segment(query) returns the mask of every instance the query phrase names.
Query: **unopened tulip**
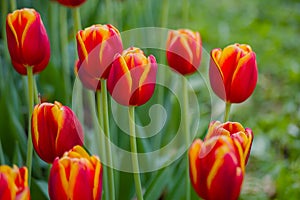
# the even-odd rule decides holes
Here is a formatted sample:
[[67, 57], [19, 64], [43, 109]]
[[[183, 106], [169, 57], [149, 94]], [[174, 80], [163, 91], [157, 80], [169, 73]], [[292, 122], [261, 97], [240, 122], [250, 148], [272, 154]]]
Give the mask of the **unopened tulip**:
[[[76, 36], [77, 44], [77, 48], [79, 59], [77, 66], [77, 73], [80, 78], [84, 82], [89, 82], [90, 79], [98, 80], [103, 79], [107, 79], [114, 57], [117, 53], [121, 53], [123, 49], [122, 43], [119, 31], [112, 25], [109, 24], [105, 25], [96, 24], [98, 25], [93, 25], [85, 29], [78, 32]], [[97, 82], [94, 87], [95, 91], [97, 86]]]
[[83, 145], [84, 137], [83, 130], [81, 125], [75, 114], [69, 107], [65, 106], [58, 102], [53, 103], [44, 103], [36, 105], [33, 111], [31, 120], [32, 130], [32, 140], [34, 148], [37, 153], [41, 159], [48, 163], [52, 163], [56, 157], [61, 157], [65, 152], [70, 150], [76, 145]]
[[256, 60], [256, 56], [249, 45], [243, 44], [235, 44], [227, 46], [223, 50], [219, 48], [211, 50], [211, 57], [209, 73], [210, 81], [213, 90], [217, 96], [228, 103], [240, 103], [246, 100], [253, 92], [255, 88], [257, 81], [258, 72]]
[[85, 0], [56, 0], [57, 2], [65, 6], [70, 7], [75, 7], [79, 6], [85, 2], [87, 1]]
[[101, 200], [102, 192], [102, 173], [103, 169], [99, 159], [97, 156], [89, 156], [87, 152], [80, 146], [74, 146], [73, 149], [65, 153], [61, 159], [57, 157], [53, 163], [50, 173], [48, 186], [50, 199], [53, 200], [94, 200]]
[[1, 167], [0, 165], [0, 199], [3, 200], [30, 200], [30, 191], [28, 185], [28, 172], [26, 167], [18, 168], [17, 166], [13, 166], [13, 168], [10, 167], [6, 165], [2, 165]]
[[253, 138], [252, 130], [248, 129], [244, 129], [239, 123], [231, 122], [223, 124], [219, 122], [214, 122], [210, 124], [208, 133], [204, 140], [196, 139], [191, 146], [189, 150], [189, 157], [190, 179], [193, 187], [200, 197], [207, 200], [222, 199], [234, 200], [238, 199], [240, 192], [245, 172], [245, 166], [247, 162]]
[[122, 105], [129, 106], [138, 106], [146, 103], [152, 96], [154, 92], [156, 81], [157, 65], [155, 57], [151, 55], [147, 58], [144, 53], [141, 49], [135, 47], [131, 47], [125, 50], [124, 50], [122, 54], [117, 54], [113, 63], [107, 82], [107, 88], [109, 92], [116, 102]]
[[24, 8], [24, 9], [17, 10], [12, 13], [8, 14], [6, 20], [6, 29], [8, 49], [9, 51], [13, 66], [17, 72], [23, 75], [27, 75], [27, 67], [33, 67], [33, 73], [38, 73], [42, 71], [47, 65], [49, 61], [50, 57], [50, 45], [46, 30], [41, 19], [40, 14], [33, 9]]
[[199, 66], [201, 61], [202, 48], [202, 44], [199, 32], [194, 32], [188, 29], [181, 29], [175, 30], [170, 31], [167, 40], [167, 47], [166, 45], [167, 53], [167, 59], [169, 66], [182, 75], [186, 75], [191, 74], [195, 72]]

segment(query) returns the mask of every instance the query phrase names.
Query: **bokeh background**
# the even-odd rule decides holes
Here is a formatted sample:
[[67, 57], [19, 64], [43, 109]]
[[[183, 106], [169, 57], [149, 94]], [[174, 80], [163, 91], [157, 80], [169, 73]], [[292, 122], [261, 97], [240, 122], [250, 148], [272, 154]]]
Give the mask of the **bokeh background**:
[[[231, 121], [237, 121], [252, 129], [255, 136], [240, 199], [300, 199], [300, 55], [300, 2], [296, 0], [288, 0], [284, 1], [276, 0], [271, 1], [259, 0], [243, 1], [227, 0], [212, 0], [208, 1], [198, 0], [181, 1], [177, 0], [89, 0], [80, 7], [82, 28], [98, 23], [102, 24], [110, 23], [117, 27], [121, 32], [142, 27], [161, 27], [173, 29], [188, 28], [200, 32], [206, 57], [211, 49], [218, 47], [222, 48], [233, 43], [248, 43], [256, 53], [259, 72], [259, 78], [257, 86], [251, 98], [239, 105], [232, 105]], [[11, 12], [14, 6], [18, 8], [29, 7], [35, 8], [41, 15], [49, 36], [51, 44], [51, 58], [48, 68], [36, 77], [39, 91], [43, 99], [52, 102], [57, 100], [66, 105], [72, 106], [72, 89], [75, 79], [73, 68], [76, 55], [72, 9], [63, 7], [53, 1], [43, 0], [18, 0], [15, 5], [10, 3], [14, 1], [1, 0], [0, 67], [0, 115], [1, 163], [23, 165], [25, 160], [26, 148], [27, 108], [26, 77], [22, 77], [13, 70], [9, 57], [5, 35], [5, 20], [7, 13]], [[145, 199], [184, 199], [184, 171], [185, 159], [181, 158], [168, 167], [154, 172], [143, 174], [142, 180], [145, 190]], [[32, 189], [32, 199], [47, 199], [47, 179], [49, 166], [41, 161], [35, 154]], [[116, 172], [116, 182], [117, 198], [122, 199], [131, 199], [134, 194], [133, 179], [131, 174], [122, 172]], [[164, 131], [169, 131], [177, 128], [178, 112], [178, 105], [170, 111], [171, 115], [168, 119], [168, 126]], [[62, 51], [60, 36], [62, 24], [66, 28], [68, 36], [67, 44]], [[113, 138], [114, 142], [126, 149], [126, 135], [119, 138], [116, 134]], [[155, 138], [138, 142], [144, 148], [140, 151], [147, 151], [147, 146], [154, 145]], [[149, 120], [147, 116], [143, 118], [143, 113], [150, 105], [146, 105], [138, 110], [142, 116], [141, 122]], [[188, 7], [188, 21], [183, 19], [183, 10], [186, 6], [185, 2], [189, 2]], [[147, 50], [161, 58], [160, 63], [165, 62], [161, 52]], [[207, 61], [200, 66], [204, 74], [207, 70]], [[197, 137], [204, 137], [206, 128], [200, 130]], [[208, 121], [204, 119], [200, 127], [208, 127]], [[164, 133], [163, 138], [173, 138], [169, 133]], [[62, 65], [68, 65], [68, 72], [63, 71]], [[64, 57], [63, 51], [68, 51], [68, 58]], [[66, 21], [60, 17], [66, 12]], [[216, 107], [223, 110], [222, 106], [211, 104]], [[64, 73], [69, 73], [69, 79], [65, 77]], [[193, 199], [197, 198], [193, 191]], [[201, 97], [201, 87], [198, 93]], [[121, 132], [116, 127], [115, 132]], [[164, 106], [171, 106], [166, 102]]]

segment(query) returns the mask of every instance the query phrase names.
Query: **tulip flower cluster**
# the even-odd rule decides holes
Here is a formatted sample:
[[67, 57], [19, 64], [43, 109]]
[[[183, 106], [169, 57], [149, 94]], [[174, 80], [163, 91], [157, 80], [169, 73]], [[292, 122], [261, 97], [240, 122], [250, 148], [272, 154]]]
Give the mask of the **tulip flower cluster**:
[[[78, 199], [97, 200], [102, 198], [102, 180], [103, 168], [99, 158], [88, 154], [83, 147], [84, 143], [84, 135], [82, 125], [74, 112], [68, 107], [56, 101], [52, 104], [47, 102], [29, 106], [33, 109], [30, 126], [32, 141], [31, 145], [42, 160], [52, 165], [50, 173], [48, 187], [50, 199]], [[134, 107], [142, 105], [149, 101], [155, 91], [157, 68], [156, 58], [152, 55], [146, 56], [140, 48], [130, 47], [124, 50], [120, 34], [117, 28], [110, 24], [103, 25], [97, 24], [78, 31], [76, 36], [78, 59], [75, 65], [75, 73], [87, 89], [98, 91], [108, 91], [113, 99], [118, 103], [125, 106], [129, 106], [129, 118], [134, 116]], [[253, 134], [251, 129], [245, 128], [239, 123], [226, 121], [223, 123], [216, 121], [210, 123], [207, 135], [204, 140], [196, 139], [190, 147], [188, 152], [189, 164], [188, 169], [191, 183], [198, 195], [206, 200], [221, 199], [235, 200], [239, 196], [253, 140]], [[210, 83], [215, 94], [227, 104], [243, 102], [250, 97], [256, 86], [258, 73], [256, 60], [256, 56], [249, 45], [243, 44], [232, 44], [223, 49], [217, 48], [212, 50], [209, 71]], [[50, 59], [50, 43], [40, 15], [36, 10], [24, 8], [7, 15], [6, 28], [8, 48], [13, 66], [18, 73], [26, 75], [31, 67], [33, 73], [38, 73], [45, 69]], [[175, 71], [183, 76], [195, 73], [200, 66], [202, 53], [202, 41], [199, 33], [186, 29], [170, 30], [166, 44], [166, 56], [169, 66]], [[30, 199], [27, 168], [0, 166], [0, 199]], [[135, 169], [139, 169], [138, 160], [136, 156], [135, 125], [130, 123], [131, 139], [131, 146], [134, 150], [132, 159]], [[70, 7], [75, 7], [82, 4], [87, 0], [55, 0], [60, 4]], [[142, 197], [142, 187], [136, 184], [138, 199]], [[107, 81], [107, 87], [101, 87], [100, 81]], [[140, 182], [139, 177], [135, 177], [135, 181]], [[188, 128], [188, 121], [185, 121]]]

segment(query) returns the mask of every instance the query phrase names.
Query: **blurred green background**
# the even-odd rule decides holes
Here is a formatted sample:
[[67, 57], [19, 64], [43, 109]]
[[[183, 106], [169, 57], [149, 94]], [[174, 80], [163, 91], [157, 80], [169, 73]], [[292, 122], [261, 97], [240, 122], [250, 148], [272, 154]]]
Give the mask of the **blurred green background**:
[[[222, 48], [233, 43], [248, 43], [256, 53], [259, 72], [259, 78], [257, 86], [251, 98], [242, 104], [233, 106], [231, 120], [239, 122], [253, 130], [255, 136], [240, 199], [300, 199], [300, 193], [300, 48], [300, 2], [296, 0], [288, 0], [284, 1], [276, 0], [271, 1], [257, 0], [248, 1], [222, 0], [192, 0], [188, 1], [172, 0], [116, 0], [110, 1], [89, 0], [80, 7], [82, 28], [98, 23], [102, 24], [110, 23], [117, 27], [120, 32], [141, 27], [161, 27], [174, 29], [187, 28], [200, 32], [206, 60], [211, 49], [218, 47]], [[72, 107], [71, 94], [74, 81], [73, 66], [76, 57], [72, 9], [63, 8], [55, 2], [42, 0], [20, 0], [16, 2], [17, 8], [33, 7], [41, 14], [51, 42], [51, 60], [46, 70], [36, 76], [39, 91], [46, 100], [50, 102], [57, 100]], [[1, 0], [0, 66], [0, 135], [4, 158], [0, 161], [10, 165], [14, 163], [20, 165], [24, 164], [26, 148], [27, 108], [26, 77], [22, 77], [13, 70], [7, 50], [5, 34], [5, 18], [12, 8], [11, 1]], [[168, 167], [157, 172], [143, 174], [142, 182], [145, 189], [145, 199], [184, 199], [184, 159], [180, 159]], [[34, 179], [32, 189], [32, 199], [47, 199], [47, 176], [49, 167], [35, 156], [34, 167]], [[133, 180], [131, 174], [117, 172], [117, 198], [122, 199], [131, 199], [134, 194]], [[67, 12], [67, 20], [68, 42], [66, 47], [69, 54], [68, 60], [62, 56], [60, 36], [62, 22], [59, 15], [63, 12]], [[66, 59], [71, 80], [65, 80], [62, 71], [62, 66]], [[177, 127], [177, 121], [169, 116], [166, 131]], [[188, 22], [183, 19], [184, 2], [189, 2], [188, 9]], [[207, 63], [202, 63], [201, 68], [202, 73], [207, 72]], [[165, 62], [160, 53], [148, 51], [158, 55], [161, 64]], [[204, 120], [200, 127], [207, 127], [208, 121]], [[153, 141], [149, 140], [143, 143], [151, 146]], [[201, 130], [198, 135], [203, 137], [205, 129]], [[171, 112], [173, 117], [177, 110], [176, 106]], [[64, 81], [71, 81], [69, 86]], [[139, 110], [147, 109], [147, 105]], [[166, 133], [167, 138], [171, 136]]]

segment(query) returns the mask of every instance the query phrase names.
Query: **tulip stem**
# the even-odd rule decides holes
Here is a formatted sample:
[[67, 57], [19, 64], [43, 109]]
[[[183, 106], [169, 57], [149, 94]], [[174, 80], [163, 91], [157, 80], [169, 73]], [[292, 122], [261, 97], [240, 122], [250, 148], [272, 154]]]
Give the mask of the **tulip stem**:
[[115, 199], [114, 184], [114, 174], [113, 169], [111, 149], [110, 140], [109, 121], [108, 112], [107, 93], [106, 84], [106, 80], [102, 79], [101, 80], [101, 99], [102, 107], [103, 113], [102, 111], [103, 123], [104, 133], [108, 141], [105, 145], [106, 149], [107, 162], [108, 168], [107, 166], [108, 174], [109, 188], [110, 200], [114, 200]]
[[74, 35], [76, 36], [77, 31], [81, 30], [82, 27], [81, 22], [80, 11], [80, 7], [75, 7], [74, 9], [73, 7], [73, 12], [74, 28]]
[[34, 102], [34, 95], [33, 76], [33, 68], [29, 66], [27, 67], [28, 93], [28, 108], [29, 112], [28, 121], [28, 132], [27, 151], [27, 156], [26, 165], [28, 169], [28, 185], [30, 186], [31, 179], [32, 157], [33, 151], [33, 147], [31, 133], [31, 118], [33, 110]]
[[143, 196], [141, 184], [139, 170], [139, 164], [137, 154], [136, 134], [135, 125], [135, 118], [134, 111], [135, 107], [134, 106], [130, 106], [128, 111], [129, 117], [130, 136], [131, 157], [132, 161], [132, 167], [134, 175], [134, 179], [136, 191], [137, 198], [138, 200], [142, 200], [143, 198]]
[[[104, 126], [102, 125], [104, 124], [102, 115], [103, 111], [103, 110], [101, 102], [101, 93], [100, 91], [96, 91], [97, 110], [98, 117], [98, 121], [100, 128], [100, 132], [96, 135], [98, 135], [97, 141], [99, 154], [100, 157], [100, 154], [104, 156], [100, 158], [106, 162], [107, 160], [105, 152], [106, 152], [105, 145], [106, 147], [105, 139], [102, 139], [100, 135], [101, 134], [104, 132], [103, 129]], [[107, 172], [108, 167], [104, 165], [103, 166], [103, 181], [104, 185], [103, 186], [104, 194], [103, 199], [109, 199], [109, 191], [108, 182], [109, 184], [108, 177], [108, 170]]]
[[62, 63], [63, 74], [65, 91], [65, 101], [68, 102], [69, 102], [69, 96], [71, 89], [71, 83], [69, 67], [69, 60], [68, 47], [68, 43], [67, 16], [67, 10], [64, 6], [60, 6], [60, 39]]
[[224, 118], [224, 122], [227, 122], [229, 120], [229, 116], [231, 107], [231, 103], [227, 102], [226, 101], [225, 111]]
[[17, 8], [16, 0], [10, 0], [10, 4], [11, 10], [12, 11], [16, 10]]
[[[189, 119], [189, 115], [188, 106], [189, 102], [188, 95], [187, 81], [184, 75], [183, 77], [182, 75], [183, 98], [183, 130], [185, 134], [186, 145], [186, 149], [188, 150], [190, 145], [190, 136]], [[190, 192], [190, 186], [189, 167], [189, 159], [188, 152], [187, 150], [186, 161], [186, 200], [189, 200], [191, 195]]]

